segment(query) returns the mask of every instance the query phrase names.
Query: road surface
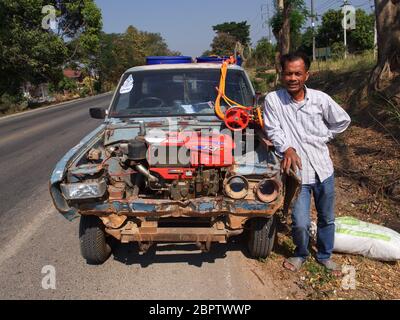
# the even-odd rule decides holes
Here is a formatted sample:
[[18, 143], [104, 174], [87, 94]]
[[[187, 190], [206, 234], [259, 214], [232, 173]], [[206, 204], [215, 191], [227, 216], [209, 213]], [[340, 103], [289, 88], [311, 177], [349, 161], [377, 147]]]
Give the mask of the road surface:
[[[139, 255], [136, 245], [118, 245], [113, 256], [102, 266], [88, 266], [80, 255], [78, 235], [79, 218], [73, 222], [66, 221], [54, 208], [48, 191], [48, 180], [55, 165], [62, 156], [88, 133], [100, 124], [101, 120], [90, 119], [88, 112], [89, 107], [108, 107], [112, 95], [104, 95], [1, 119], [0, 121], [0, 299], [206, 299], [274, 299], [285, 298], [267, 273], [260, 270], [258, 262], [244, 257], [245, 247], [238, 241], [232, 241], [227, 245], [215, 245], [210, 253], [202, 254], [190, 245], [158, 245], [144, 255]], [[55, 284], [48, 277], [50, 272], [47, 265], [55, 271]]]

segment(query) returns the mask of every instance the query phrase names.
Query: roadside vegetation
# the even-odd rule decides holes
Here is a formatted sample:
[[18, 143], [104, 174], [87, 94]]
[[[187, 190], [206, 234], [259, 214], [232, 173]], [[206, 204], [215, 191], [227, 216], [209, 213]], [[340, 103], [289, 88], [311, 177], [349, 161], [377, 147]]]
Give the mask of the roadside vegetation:
[[[93, 0], [52, 1], [32, 0], [23, 0], [19, 1], [5, 0], [0, 2], [0, 116], [38, 107], [42, 105], [64, 101], [110, 91], [115, 87], [123, 71], [130, 67], [144, 64], [146, 55], [176, 55], [180, 53], [171, 51], [160, 34], [142, 31], [132, 26], [127, 27], [125, 32], [118, 34], [107, 34], [102, 31], [102, 18], [101, 11]], [[55, 13], [49, 9], [41, 12], [45, 5], [53, 6]], [[57, 25], [51, 25], [51, 20], [57, 17]]]

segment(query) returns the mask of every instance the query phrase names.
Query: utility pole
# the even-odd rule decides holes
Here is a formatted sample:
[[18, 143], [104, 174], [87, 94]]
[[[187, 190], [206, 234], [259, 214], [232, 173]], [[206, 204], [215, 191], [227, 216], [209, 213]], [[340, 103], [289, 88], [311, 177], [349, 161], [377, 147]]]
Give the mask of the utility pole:
[[272, 43], [272, 34], [271, 29], [270, 16], [271, 18], [270, 13], [270, 5], [268, 0], [267, 1], [267, 14], [268, 20], [267, 18], [268, 30], [268, 38], [270, 43]]
[[[343, 26], [344, 32], [344, 59], [347, 59], [347, 12], [348, 11], [344, 10], [344, 22]], [[348, 1], [346, 0], [344, 0], [343, 8], [344, 7], [347, 5], [348, 5]]]
[[316, 59], [316, 51], [315, 34], [315, 24], [314, 20], [315, 16], [314, 9], [314, 0], [311, 0], [311, 18], [312, 36], [312, 43], [313, 57], [313, 61], [317, 60]]
[[[270, 7], [269, 0], [266, 0], [266, 4], [263, 4], [261, 7], [261, 11], [263, 23], [263, 28], [268, 28], [268, 39], [269, 43], [272, 43], [272, 31], [270, 21], [270, 16], [271, 18], [270, 11]], [[266, 9], [266, 12], [263, 10]]]

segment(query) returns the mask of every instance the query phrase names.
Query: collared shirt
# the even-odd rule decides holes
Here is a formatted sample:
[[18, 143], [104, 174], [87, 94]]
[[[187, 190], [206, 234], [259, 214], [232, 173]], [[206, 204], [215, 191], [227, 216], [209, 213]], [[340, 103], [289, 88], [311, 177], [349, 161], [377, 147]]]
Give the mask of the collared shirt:
[[349, 115], [328, 95], [320, 91], [305, 87], [305, 99], [301, 102], [296, 102], [285, 89], [272, 92], [267, 95], [265, 100], [264, 113], [265, 130], [269, 138], [274, 145], [277, 152], [282, 155], [289, 147], [294, 148], [301, 159], [302, 165], [302, 169], [300, 173], [303, 184], [310, 184], [316, 182], [316, 174], [321, 182], [322, 182], [333, 174], [334, 171], [332, 161], [329, 154], [329, 150], [326, 144], [336, 135], [346, 130], [351, 121]]

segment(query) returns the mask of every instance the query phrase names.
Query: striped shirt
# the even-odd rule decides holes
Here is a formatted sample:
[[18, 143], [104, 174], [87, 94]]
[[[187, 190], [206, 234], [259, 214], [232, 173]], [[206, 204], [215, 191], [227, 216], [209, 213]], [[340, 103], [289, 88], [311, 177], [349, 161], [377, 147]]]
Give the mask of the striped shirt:
[[302, 164], [302, 168], [301, 172], [296, 172], [301, 176], [303, 184], [311, 184], [316, 182], [316, 174], [321, 182], [331, 176], [334, 171], [332, 161], [329, 154], [329, 150], [326, 144], [336, 135], [346, 130], [351, 121], [349, 115], [328, 95], [320, 91], [305, 87], [306, 92], [305, 99], [301, 102], [296, 102], [285, 89], [272, 92], [266, 96], [264, 108], [264, 115], [265, 129], [269, 138], [274, 145], [277, 152], [281, 155], [290, 147], [295, 149], [301, 160]]

